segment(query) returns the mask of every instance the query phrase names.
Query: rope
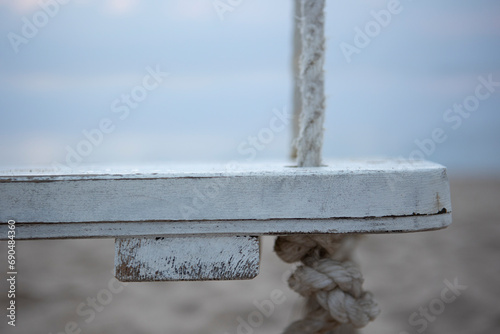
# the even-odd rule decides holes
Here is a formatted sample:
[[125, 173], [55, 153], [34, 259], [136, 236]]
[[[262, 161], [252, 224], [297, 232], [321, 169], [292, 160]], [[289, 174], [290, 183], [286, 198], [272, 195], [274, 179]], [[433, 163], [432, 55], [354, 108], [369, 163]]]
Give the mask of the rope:
[[296, 140], [299, 136], [300, 127], [299, 126], [299, 120], [302, 108], [302, 98], [300, 80], [300, 71], [299, 66], [302, 47], [302, 39], [299, 24], [295, 24], [295, 20], [301, 16], [300, 7], [298, 4], [298, 0], [295, 0], [296, 2], [294, 10], [294, 19], [293, 52], [292, 64], [293, 82], [293, 116], [292, 139], [292, 148], [290, 156], [294, 161], [297, 157], [297, 153]]
[[[350, 259], [358, 237], [351, 235], [332, 235], [298, 235], [277, 237], [274, 250], [282, 260], [288, 263], [302, 262], [288, 280], [290, 288], [307, 298], [307, 313], [303, 319], [295, 322], [285, 329], [284, 334], [325, 334], [354, 333], [354, 328], [364, 327], [379, 314], [379, 310], [370, 293], [362, 290], [363, 277], [359, 269]], [[324, 27], [324, 12], [325, 0], [296, 0], [295, 4], [298, 23], [295, 38], [301, 38], [295, 41], [295, 52], [300, 52], [296, 82], [299, 89], [300, 97], [295, 96], [295, 116], [298, 121], [298, 135], [295, 140], [292, 156], [297, 155], [297, 163], [299, 167], [317, 167], [321, 165], [321, 152], [323, 141], [323, 127], [325, 111], [324, 80], [323, 70], [325, 50]]]
[[278, 237], [275, 244], [275, 251], [280, 258], [287, 263], [303, 262], [290, 277], [288, 281], [290, 288], [301, 295], [307, 298], [307, 313], [304, 319], [294, 322], [285, 330], [283, 334], [312, 334], [339, 333], [338, 327], [344, 325], [356, 328], [363, 328], [379, 314], [378, 306], [373, 300], [372, 294], [362, 290], [363, 277], [358, 267], [349, 259], [359, 237], [352, 235], [293, 235], [295, 236]]
[[299, 71], [299, 78], [298, 85], [300, 86], [301, 98], [301, 107], [299, 123], [299, 135], [296, 142], [297, 154], [297, 162], [299, 167], [313, 167], [321, 165], [321, 152], [323, 141], [323, 127], [325, 111], [324, 78], [324, 73], [323, 69], [325, 50], [324, 27], [324, 12], [325, 0], [299, 0], [295, 4], [299, 6], [299, 16], [298, 21], [301, 41], [300, 46]]

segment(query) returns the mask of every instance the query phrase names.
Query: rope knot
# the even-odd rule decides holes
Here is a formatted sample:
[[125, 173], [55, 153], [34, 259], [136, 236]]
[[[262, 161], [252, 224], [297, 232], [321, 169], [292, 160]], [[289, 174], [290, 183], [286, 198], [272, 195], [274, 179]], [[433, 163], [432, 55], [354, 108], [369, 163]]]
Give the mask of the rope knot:
[[333, 290], [337, 288], [357, 298], [361, 295], [363, 279], [358, 267], [353, 263], [349, 261], [341, 262], [325, 258], [313, 262], [307, 265], [300, 266], [292, 275], [289, 279], [289, 285], [295, 291], [305, 297], [322, 290], [327, 291]]
[[295, 322], [285, 330], [285, 334], [302, 334], [307, 333], [316, 334], [331, 333], [332, 328], [347, 324], [357, 328], [364, 327], [378, 315], [380, 311], [371, 293], [363, 291], [362, 286], [364, 280], [358, 267], [348, 259], [358, 237], [349, 235], [345, 236], [335, 235], [299, 235], [283, 237], [278, 237], [275, 244], [275, 250], [279, 257], [289, 263], [299, 261], [303, 262], [290, 277], [288, 281], [290, 288], [308, 299], [308, 313], [305, 319]]
[[339, 289], [335, 289], [331, 291], [321, 291], [316, 294], [316, 300], [321, 307], [339, 324], [350, 324], [356, 328], [361, 328], [366, 326], [371, 321], [375, 319], [380, 312], [377, 304], [373, 300], [372, 294], [368, 292], [364, 292], [357, 298]]

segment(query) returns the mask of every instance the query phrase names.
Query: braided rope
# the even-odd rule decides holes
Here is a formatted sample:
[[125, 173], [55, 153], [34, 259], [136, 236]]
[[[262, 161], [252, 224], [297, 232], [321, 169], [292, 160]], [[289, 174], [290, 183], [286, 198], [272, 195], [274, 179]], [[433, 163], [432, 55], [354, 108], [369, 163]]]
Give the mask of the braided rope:
[[275, 244], [275, 251], [282, 260], [289, 263], [301, 261], [302, 263], [291, 276], [288, 281], [290, 288], [308, 299], [307, 306], [307, 314], [304, 319], [293, 323], [285, 330], [285, 334], [306, 334], [335, 333], [331, 331], [339, 326], [348, 324], [355, 328], [360, 328], [365, 326], [379, 314], [378, 306], [373, 300], [372, 294], [362, 290], [363, 278], [358, 267], [349, 260], [350, 254], [355, 246], [357, 237], [353, 236], [325, 235], [294, 235], [296, 236], [278, 237]]
[[[285, 329], [284, 334], [325, 334], [354, 333], [353, 328], [360, 328], [365, 326], [379, 314], [379, 310], [370, 293], [362, 290], [363, 278], [358, 267], [349, 260], [358, 238], [352, 235], [344, 236], [334, 235], [296, 235], [276, 238], [275, 251], [280, 258], [287, 263], [303, 262], [289, 278], [289, 287], [307, 299], [307, 313], [304, 319], [295, 322]], [[296, 52], [300, 52], [296, 82], [299, 89], [294, 94], [300, 93], [300, 97], [295, 96], [295, 117], [299, 127], [293, 134], [297, 135], [292, 156], [297, 155], [297, 166], [302, 167], [317, 167], [321, 165], [321, 152], [323, 141], [323, 128], [325, 109], [324, 82], [324, 74], [323, 70], [325, 50], [324, 27], [324, 12], [325, 0], [295, 0], [298, 22], [296, 38], [301, 38], [296, 43]]]
[[299, 124], [299, 132], [296, 145], [298, 166], [305, 167], [321, 166], [321, 151], [323, 143], [323, 127], [325, 111], [324, 78], [324, 74], [323, 67], [325, 59], [324, 14], [325, 0], [298, 0], [297, 6], [299, 6], [299, 16], [298, 20], [300, 36], [301, 36], [299, 66], [299, 78], [298, 83], [301, 95], [301, 106]]

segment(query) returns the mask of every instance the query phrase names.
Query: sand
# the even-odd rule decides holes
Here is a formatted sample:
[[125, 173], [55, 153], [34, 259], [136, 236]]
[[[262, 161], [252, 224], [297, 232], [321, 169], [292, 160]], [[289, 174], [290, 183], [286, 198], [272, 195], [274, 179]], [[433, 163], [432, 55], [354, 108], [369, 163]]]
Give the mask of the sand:
[[[281, 262], [272, 251], [273, 237], [265, 237], [260, 276], [251, 281], [183, 283], [133, 283], [124, 287], [112, 277], [114, 250], [114, 240], [71, 240], [18, 242], [18, 280], [17, 293], [18, 315], [16, 328], [7, 326], [7, 319], [4, 315], [0, 323], [0, 333], [84, 333], [93, 334], [136, 333], [173, 334], [280, 333], [287, 324], [299, 317], [302, 309], [301, 298], [287, 288], [285, 281], [290, 266]], [[364, 329], [362, 333], [378, 334], [427, 333], [500, 333], [500, 214], [498, 209], [500, 202], [500, 180], [471, 180], [459, 179], [451, 182], [454, 225], [445, 230], [411, 234], [371, 235], [364, 238], [356, 254], [365, 276], [365, 286], [373, 292], [382, 309], [382, 313], [376, 321]], [[7, 307], [7, 281], [3, 278], [0, 284], [0, 306]], [[0, 269], [6, 271], [6, 242], [0, 244]], [[461, 287], [455, 292], [445, 290], [446, 303], [441, 295], [444, 289], [453, 282]], [[427, 319], [418, 312], [421, 307], [429, 309]], [[95, 309], [88, 305], [95, 299]]]

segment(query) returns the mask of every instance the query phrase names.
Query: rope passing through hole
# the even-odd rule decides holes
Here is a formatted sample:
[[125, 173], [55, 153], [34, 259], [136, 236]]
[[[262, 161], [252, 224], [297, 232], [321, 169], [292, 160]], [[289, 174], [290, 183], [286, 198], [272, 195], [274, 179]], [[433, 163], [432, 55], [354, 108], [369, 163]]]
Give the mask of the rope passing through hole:
[[[363, 278], [359, 268], [349, 259], [359, 237], [352, 235], [298, 235], [277, 237], [275, 244], [275, 252], [286, 263], [302, 262], [289, 279], [289, 287], [307, 299], [306, 307], [307, 313], [303, 319], [295, 322], [285, 329], [284, 334], [326, 334], [355, 333], [354, 328], [364, 327], [378, 315], [380, 311], [371, 294], [362, 289]], [[296, 154], [298, 167], [321, 167], [321, 153], [323, 142], [323, 127], [325, 115], [324, 76], [323, 70], [325, 51], [324, 26], [324, 14], [325, 0], [295, 0], [297, 18], [295, 38], [301, 39], [295, 41], [298, 63], [295, 94], [301, 95], [295, 98], [295, 119], [298, 123], [292, 156]]]

